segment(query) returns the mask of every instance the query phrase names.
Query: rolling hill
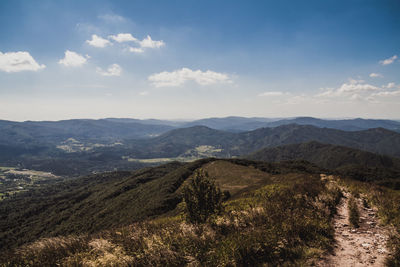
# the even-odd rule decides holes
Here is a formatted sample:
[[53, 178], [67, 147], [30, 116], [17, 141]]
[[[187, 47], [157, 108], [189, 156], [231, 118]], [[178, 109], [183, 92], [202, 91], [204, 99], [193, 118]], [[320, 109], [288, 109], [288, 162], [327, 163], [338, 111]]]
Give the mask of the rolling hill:
[[400, 132], [400, 124], [398, 121], [390, 120], [364, 119], [359, 118], [353, 119], [331, 120], [327, 120], [310, 117], [297, 117], [299, 118], [279, 120], [267, 123], [264, 127], [275, 127], [283, 125], [292, 124], [306, 125], [310, 125], [322, 128], [329, 128], [342, 130], [349, 131], [357, 131], [369, 129], [374, 128], [382, 128], [394, 131]]
[[292, 144], [316, 141], [323, 143], [339, 145], [350, 147], [367, 151], [400, 157], [400, 134], [395, 132], [380, 128], [360, 131], [347, 131], [325, 128], [319, 128], [314, 126], [290, 124], [272, 128], [262, 128], [252, 131], [241, 133], [232, 133], [216, 130], [202, 126], [198, 126], [180, 129], [176, 129], [161, 135], [155, 138], [142, 141], [132, 141], [128, 152], [130, 156], [139, 158], [143, 157], [147, 158], [166, 157], [177, 157], [189, 149], [203, 145], [216, 146], [222, 150], [216, 156], [233, 157], [249, 154], [262, 148], [274, 147], [288, 144]]
[[146, 138], [158, 135], [172, 129], [172, 126], [157, 124], [140, 123], [135, 120], [131, 121], [117, 121], [109, 119], [92, 120], [86, 119], [73, 119], [75, 120], [52, 121], [28, 121], [22, 122], [0, 121], [0, 144], [8, 144], [12, 143], [19, 144], [27, 144], [31, 143], [44, 144], [52, 144], [64, 141], [69, 138], [73, 138], [81, 141], [104, 142], [113, 142], [128, 138]]
[[347, 147], [328, 144], [324, 144], [314, 141], [306, 143], [288, 145], [271, 148], [267, 148], [257, 151], [246, 157], [246, 158], [254, 160], [260, 160], [270, 162], [276, 162], [292, 160], [306, 160], [324, 168], [334, 169], [348, 165], [360, 165], [365, 167], [380, 168], [388, 168], [398, 170], [400, 171], [400, 159], [396, 158], [372, 153]]
[[310, 117], [301, 117], [285, 119], [264, 118], [226, 117], [224, 118], [208, 118], [194, 121], [181, 125], [181, 127], [204, 126], [214, 129], [235, 132], [242, 132], [254, 130], [259, 128], [272, 127], [276, 127], [289, 124], [310, 125], [321, 128], [329, 128], [350, 131], [356, 131], [374, 128], [383, 128], [395, 131], [400, 132], [400, 122], [392, 120], [363, 119], [359, 118], [353, 119], [321, 119]]
[[[216, 159], [204, 159], [190, 163], [180, 163], [176, 162], [152, 168], [147, 168], [133, 172], [111, 172], [93, 175], [72, 179], [26, 192], [22, 192], [0, 202], [0, 251], [6, 248], [13, 247], [44, 237], [82, 233], [93, 233], [100, 230], [124, 225], [163, 214], [173, 210], [182, 199], [180, 187], [193, 173], [196, 169], [203, 167], [218, 178], [217, 181], [223, 189], [232, 190], [232, 195], [237, 195], [243, 192], [269, 183], [271, 175], [294, 173], [320, 173], [320, 169], [306, 162], [274, 164], [244, 160], [226, 160], [220, 162]], [[227, 180], [227, 175], [235, 178]]]

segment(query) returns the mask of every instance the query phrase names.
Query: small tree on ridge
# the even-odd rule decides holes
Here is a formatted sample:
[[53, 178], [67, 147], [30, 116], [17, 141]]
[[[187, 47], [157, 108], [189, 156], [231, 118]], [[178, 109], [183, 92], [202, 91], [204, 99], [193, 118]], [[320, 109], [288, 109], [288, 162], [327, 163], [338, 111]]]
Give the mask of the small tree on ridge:
[[195, 172], [193, 179], [190, 182], [184, 189], [183, 194], [186, 210], [188, 220], [193, 223], [203, 223], [207, 221], [212, 215], [217, 214], [222, 211], [222, 205], [223, 195], [219, 188], [215, 184], [209, 177], [207, 173], [202, 170], [199, 170]]

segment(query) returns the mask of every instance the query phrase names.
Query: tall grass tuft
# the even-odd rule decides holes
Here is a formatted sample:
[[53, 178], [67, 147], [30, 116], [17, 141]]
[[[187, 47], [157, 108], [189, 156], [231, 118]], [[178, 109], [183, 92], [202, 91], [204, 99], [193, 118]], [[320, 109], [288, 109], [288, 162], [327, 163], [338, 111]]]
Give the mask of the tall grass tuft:
[[355, 228], [358, 228], [359, 226], [359, 211], [356, 200], [353, 195], [351, 195], [348, 201], [349, 220], [350, 225]]

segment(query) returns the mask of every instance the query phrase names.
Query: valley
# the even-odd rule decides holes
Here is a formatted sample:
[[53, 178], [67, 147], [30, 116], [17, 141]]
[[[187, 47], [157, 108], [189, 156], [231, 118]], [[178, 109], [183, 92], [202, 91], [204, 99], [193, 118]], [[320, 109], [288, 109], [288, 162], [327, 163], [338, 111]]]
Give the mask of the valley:
[[27, 191], [47, 184], [51, 184], [61, 180], [61, 177], [56, 176], [51, 173], [47, 172], [38, 171], [25, 169], [21, 169], [13, 167], [6, 167], [2, 166], [4, 167], [0, 167], [0, 201], [10, 197], [14, 196], [19, 193]]

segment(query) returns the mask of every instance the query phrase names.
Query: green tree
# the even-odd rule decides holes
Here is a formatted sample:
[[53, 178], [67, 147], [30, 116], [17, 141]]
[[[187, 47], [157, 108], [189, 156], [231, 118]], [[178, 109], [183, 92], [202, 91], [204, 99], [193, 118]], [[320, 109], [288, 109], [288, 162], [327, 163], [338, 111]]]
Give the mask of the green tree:
[[223, 195], [221, 191], [209, 177], [207, 173], [202, 170], [195, 171], [195, 173], [193, 178], [188, 185], [184, 189], [183, 194], [186, 210], [188, 220], [193, 223], [203, 223], [207, 221], [212, 215], [217, 214], [222, 211], [222, 205]]

